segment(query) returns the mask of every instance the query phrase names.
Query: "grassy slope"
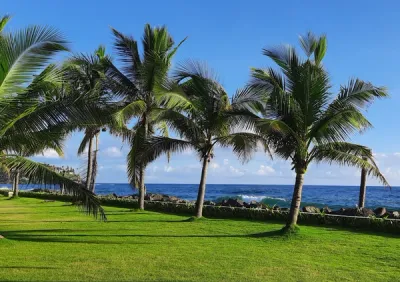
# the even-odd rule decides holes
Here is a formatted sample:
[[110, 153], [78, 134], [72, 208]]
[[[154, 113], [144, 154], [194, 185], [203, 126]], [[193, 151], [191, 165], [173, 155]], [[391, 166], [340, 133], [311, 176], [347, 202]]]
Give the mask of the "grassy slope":
[[[350, 280], [369, 281], [399, 281], [400, 237], [369, 234], [319, 227], [302, 227], [300, 234], [294, 238], [287, 239], [278, 236], [273, 232], [282, 228], [281, 224], [231, 220], [204, 220], [193, 222], [186, 222], [186, 217], [148, 212], [133, 212], [127, 209], [115, 208], [107, 208], [109, 222], [98, 222], [87, 216], [80, 214], [76, 208], [60, 202], [45, 202], [41, 200], [24, 198], [10, 201], [0, 195], [0, 234], [7, 238], [0, 240], [0, 280], [104, 280], [109, 281], [113, 280], [200, 281], [255, 281], [259, 280], [300, 281]], [[266, 232], [263, 237], [251, 235]]]

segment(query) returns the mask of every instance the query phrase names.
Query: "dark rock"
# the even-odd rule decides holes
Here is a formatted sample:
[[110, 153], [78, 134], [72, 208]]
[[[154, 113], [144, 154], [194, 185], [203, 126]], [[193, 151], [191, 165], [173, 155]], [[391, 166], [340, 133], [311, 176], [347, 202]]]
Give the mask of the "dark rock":
[[245, 208], [250, 208], [250, 204], [246, 202], [243, 203], [243, 204]]
[[281, 208], [280, 210], [283, 212], [288, 212], [291, 210], [288, 208]]
[[384, 207], [379, 207], [375, 209], [374, 212], [377, 217], [381, 217], [385, 215], [387, 212], [386, 208]]
[[228, 201], [226, 200], [222, 200], [219, 204], [219, 205], [224, 206], [228, 206]]
[[303, 212], [312, 213], [320, 213], [320, 209], [316, 207], [312, 206], [304, 206], [302, 209]]
[[112, 196], [116, 198], [118, 198], [118, 195], [114, 193], [112, 193]]
[[400, 219], [400, 213], [397, 211], [392, 211], [389, 216], [389, 218], [394, 219]]
[[175, 203], [179, 201], [181, 199], [175, 196], [170, 196], [169, 200], [172, 202], [176, 202]]
[[349, 209], [345, 209], [342, 215], [351, 216], [357, 216], [368, 217], [376, 214], [370, 209], [364, 208], [351, 208]]
[[209, 201], [205, 201], [204, 204], [205, 205], [215, 206], [217, 204], [215, 202]]
[[145, 195], [145, 200], [150, 201], [163, 201], [164, 199], [164, 195], [158, 194], [153, 194], [149, 193]]
[[236, 207], [242, 207], [244, 206], [244, 202], [242, 200], [236, 199], [231, 199], [231, 198], [227, 200], [226, 204], [227, 206]]
[[280, 211], [280, 207], [278, 206], [273, 206], [273, 210], [276, 211]]
[[346, 209], [344, 208], [340, 208], [339, 210], [333, 211], [332, 210], [331, 214], [338, 215], [344, 215], [346, 211]]
[[241, 200], [229, 198], [230, 199], [224, 200], [219, 204], [222, 206], [238, 207], [242, 207], [244, 206], [244, 202]]
[[332, 210], [327, 206], [326, 206], [320, 210], [322, 211], [320, 212], [327, 214], [333, 213], [332, 212]]
[[360, 208], [362, 209], [358, 209], [357, 214], [359, 216], [363, 216], [367, 217], [375, 215], [374, 211], [370, 209], [364, 208]]
[[189, 203], [189, 201], [182, 199], [181, 199], [176, 202], [180, 204], [185, 204]]
[[260, 206], [260, 204], [256, 201], [254, 200], [249, 203], [249, 208], [259, 208]]

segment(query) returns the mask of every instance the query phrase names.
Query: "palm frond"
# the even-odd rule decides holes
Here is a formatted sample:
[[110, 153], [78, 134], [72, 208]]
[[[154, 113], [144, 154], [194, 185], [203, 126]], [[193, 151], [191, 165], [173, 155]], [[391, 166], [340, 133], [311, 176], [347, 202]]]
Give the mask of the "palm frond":
[[66, 41], [58, 31], [52, 28], [36, 26], [32, 26], [13, 33], [7, 34], [3, 36], [0, 42], [0, 56], [2, 59], [0, 73], [0, 95], [9, 94], [19, 92], [24, 88], [24, 84], [30, 81], [35, 73], [46, 65], [47, 62], [58, 52], [68, 50]]
[[65, 190], [76, 198], [79, 202], [82, 209], [87, 213], [95, 216], [96, 217], [100, 216], [100, 219], [106, 220], [106, 215], [98, 200], [93, 193], [85, 189], [82, 184], [75, 182], [64, 176], [54, 171], [50, 167], [19, 156], [8, 156], [1, 161], [10, 169], [19, 170], [22, 174], [27, 176], [32, 183], [60, 185], [64, 185]]
[[4, 29], [6, 25], [11, 18], [11, 16], [9, 15], [4, 15], [0, 20], [0, 31], [1, 33]]
[[114, 47], [118, 54], [120, 59], [124, 65], [123, 67], [123, 71], [129, 79], [133, 81], [137, 79], [140, 74], [139, 74], [142, 64], [142, 62], [139, 54], [137, 41], [131, 36], [127, 36], [112, 28], [112, 31], [115, 38]]
[[361, 145], [344, 142], [334, 142], [326, 144], [316, 146], [311, 150], [309, 159], [307, 161], [309, 164], [312, 161], [320, 162], [322, 161], [330, 163], [336, 163], [340, 165], [346, 165], [358, 167], [358, 168], [367, 170], [369, 174], [371, 174], [379, 180], [386, 186], [390, 186], [383, 174], [380, 171], [373, 159], [372, 153], [370, 149], [366, 147]]
[[117, 124], [121, 126], [125, 125], [128, 121], [134, 117], [138, 117], [142, 116], [145, 111], [147, 107], [146, 102], [142, 100], [135, 100], [135, 101], [128, 103], [120, 109], [114, 114], [114, 119]]
[[244, 163], [250, 160], [254, 152], [261, 146], [264, 150], [272, 158], [271, 152], [269, 148], [267, 139], [258, 134], [243, 132], [238, 133], [233, 133], [226, 136], [222, 136], [217, 138], [215, 138], [215, 142], [219, 144], [224, 147], [232, 146], [234, 152]]
[[137, 157], [140, 163], [148, 164], [156, 159], [163, 154], [167, 154], [171, 153], [182, 152], [186, 150], [194, 147], [192, 143], [188, 141], [166, 137], [158, 136], [154, 136], [149, 138], [145, 141], [144, 145], [141, 151], [137, 153]]

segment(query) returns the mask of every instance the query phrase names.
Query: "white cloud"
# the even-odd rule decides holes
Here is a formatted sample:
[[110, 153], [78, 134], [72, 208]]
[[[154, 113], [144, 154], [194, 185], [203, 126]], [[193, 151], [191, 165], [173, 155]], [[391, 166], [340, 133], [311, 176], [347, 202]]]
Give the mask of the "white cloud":
[[171, 166], [167, 165], [169, 166], [164, 166], [164, 171], [168, 173], [174, 171], [175, 169]]
[[394, 156], [399, 157], [400, 157], [400, 152], [397, 152], [393, 154]]
[[220, 168], [220, 165], [218, 163], [214, 162], [212, 162], [210, 166], [212, 168], [210, 169], [216, 170]]
[[256, 173], [258, 175], [270, 175], [275, 174], [275, 169], [270, 166], [268, 166], [260, 165], [260, 166]]
[[[383, 153], [373, 153], [373, 156], [376, 158], [387, 158], [387, 154]], [[400, 153], [397, 153], [398, 154], [400, 155]], [[395, 154], [396, 156], [396, 152]]]
[[35, 157], [50, 158], [60, 158], [60, 157], [56, 151], [52, 149], [47, 149], [43, 151], [42, 154], [35, 155], [37, 156]]
[[121, 157], [122, 155], [122, 154], [121, 150], [114, 146], [110, 147], [109, 147], [105, 149], [103, 153], [107, 156], [110, 157]]
[[244, 172], [238, 169], [233, 167], [234, 166], [230, 166], [229, 169], [232, 175], [236, 176], [240, 176], [244, 175]]
[[228, 159], [224, 159], [223, 163], [224, 165], [228, 165], [229, 164], [229, 160]]

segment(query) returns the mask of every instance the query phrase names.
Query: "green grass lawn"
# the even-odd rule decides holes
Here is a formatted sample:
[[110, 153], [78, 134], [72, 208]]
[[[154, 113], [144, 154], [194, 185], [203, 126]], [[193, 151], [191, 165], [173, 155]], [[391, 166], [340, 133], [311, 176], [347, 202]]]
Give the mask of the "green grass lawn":
[[302, 226], [299, 234], [288, 239], [278, 235], [276, 231], [283, 226], [279, 223], [208, 219], [192, 222], [186, 221], [188, 217], [150, 212], [137, 212], [121, 208], [106, 208], [109, 222], [99, 222], [88, 216], [83, 215], [74, 207], [62, 202], [46, 202], [42, 200], [25, 198], [13, 200], [0, 196], [0, 234], [6, 238], [0, 240], [0, 281], [33, 280], [70, 281], [70, 280], [139, 281], [293, 281], [400, 281], [400, 237], [386, 234], [370, 234], [332, 228]]

